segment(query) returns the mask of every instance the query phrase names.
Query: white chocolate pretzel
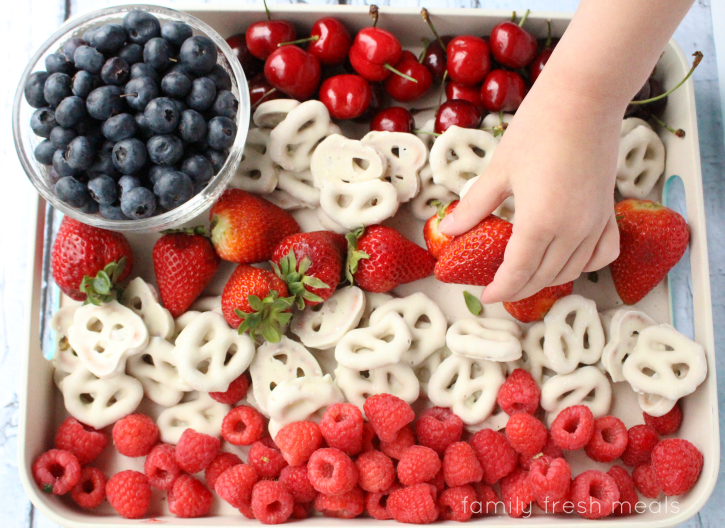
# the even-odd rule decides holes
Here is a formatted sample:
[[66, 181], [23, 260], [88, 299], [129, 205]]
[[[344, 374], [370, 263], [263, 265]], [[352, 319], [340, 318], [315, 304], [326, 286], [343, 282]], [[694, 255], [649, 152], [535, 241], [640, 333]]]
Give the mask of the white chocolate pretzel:
[[287, 192], [278, 188], [265, 196], [265, 199], [284, 210], [288, 211], [306, 208], [309, 206], [304, 202], [292, 196]]
[[197, 432], [217, 437], [221, 436], [222, 421], [231, 409], [231, 406], [217, 402], [207, 394], [199, 393], [196, 399], [180, 403], [161, 412], [158, 417], [157, 424], [159, 428], [161, 441], [170, 444], [177, 444], [181, 436], [186, 429], [191, 428]]
[[255, 126], [264, 129], [273, 129], [278, 125], [286, 118], [290, 111], [299, 106], [300, 102], [292, 99], [276, 99], [260, 103], [254, 112], [252, 120]]
[[395, 215], [398, 209], [399, 204], [395, 187], [390, 183], [376, 179], [356, 183], [328, 182], [322, 187], [320, 195], [320, 206], [327, 216], [341, 226], [351, 230], [361, 226], [377, 224]]
[[[486, 130], [490, 132], [497, 127], [501, 127], [502, 123], [507, 125], [510, 124], [514, 116], [513, 114], [509, 113], [504, 113], [500, 114], [495, 112], [489, 114], [485, 116], [481, 123], [480, 128]], [[503, 133], [503, 129], [499, 134], [496, 134], [497, 136]]]
[[189, 309], [189, 310], [201, 312], [214, 311], [222, 314], [222, 305], [221, 296], [203, 296], [196, 299], [192, 304]]
[[50, 324], [52, 329], [55, 333], [54, 340], [55, 348], [52, 360], [54, 368], [54, 382], [60, 390], [62, 387], [62, 382], [64, 378], [73, 372], [80, 363], [77, 353], [73, 350], [68, 341], [67, 332], [69, 327], [72, 325], [75, 312], [81, 304], [62, 307], [53, 315]]
[[420, 395], [427, 397], [428, 395], [428, 384], [432, 375], [447, 357], [451, 356], [451, 352], [447, 347], [443, 347], [432, 354], [422, 363], [415, 367], [414, 371], [420, 385]]
[[658, 395], [646, 394], [638, 394], [637, 397], [640, 408], [649, 415], [656, 417], [660, 417], [670, 412], [677, 402], [677, 400], [671, 400]]
[[585, 405], [590, 408], [595, 418], [604, 417], [610, 409], [612, 393], [611, 385], [605, 374], [595, 366], [584, 366], [566, 374], [555, 375], [544, 383], [541, 389], [541, 407], [547, 411], [547, 423], [550, 425], [559, 413], [567, 407], [578, 405]]
[[433, 178], [432, 171], [429, 164], [425, 164], [419, 173], [420, 185], [420, 191], [416, 197], [409, 203], [410, 210], [417, 219], [422, 220], [427, 220], [437, 212], [437, 208], [431, 203], [437, 200], [442, 204], [446, 204], [456, 199], [456, 195], [443, 186], [434, 183]]
[[644, 328], [657, 324], [653, 319], [643, 312], [626, 308], [622, 308], [603, 313], [601, 317], [606, 337], [606, 344], [603, 350], [601, 360], [603, 367], [610, 375], [613, 382], [625, 381], [622, 371], [622, 366], [628, 355], [632, 353], [640, 333]]
[[369, 326], [370, 322], [370, 317], [373, 311], [380, 307], [389, 301], [396, 298], [387, 293], [365, 292], [365, 297], [366, 299], [363, 314], [359, 323], [359, 327], [362, 328]]
[[160, 337], [164, 339], [170, 339], [174, 333], [174, 319], [170, 312], [160, 304], [158, 294], [155, 288], [151, 285], [147, 283], [141, 278], [137, 277], [131, 281], [124, 290], [120, 303], [130, 309], [140, 317], [146, 325], [150, 337]]
[[336, 383], [348, 401], [363, 410], [363, 405], [368, 397], [379, 394], [391, 394], [411, 404], [417, 400], [419, 395], [419, 382], [412, 368], [402, 363], [398, 363], [374, 369], [363, 371], [347, 368], [340, 365], [334, 371]]
[[329, 217], [320, 207], [315, 209], [315, 214], [322, 227], [327, 230], [332, 231], [338, 234], [345, 234], [350, 231], [336, 222]]
[[393, 364], [398, 363], [411, 346], [412, 336], [407, 323], [397, 312], [389, 312], [368, 327], [355, 329], [349, 332], [340, 340], [335, 349], [335, 358], [340, 365], [360, 371], [369, 370]]
[[491, 429], [494, 431], [499, 431], [505, 428], [509, 420], [510, 416], [501, 409], [497, 404], [491, 415], [482, 422], [478, 424], [465, 424], [465, 429], [470, 433], [474, 433], [484, 429]]
[[522, 349], [521, 367], [530, 373], [539, 386], [556, 374], [549, 366], [548, 360], [543, 350], [543, 345], [545, 336], [546, 326], [544, 322], [540, 321], [531, 326], [528, 330], [523, 340]]
[[274, 190], [278, 182], [277, 172], [269, 153], [270, 133], [269, 129], [251, 128], [248, 133], [242, 158], [232, 179], [229, 184], [230, 187], [239, 189], [258, 194], [269, 194]]
[[436, 139], [430, 153], [430, 163], [432, 170], [434, 182], [444, 186], [450, 191], [458, 194], [467, 181], [482, 174], [488, 165], [498, 144], [498, 140], [491, 134], [482, 130], [461, 128], [457, 126], [452, 126]]
[[505, 319], [491, 318], [465, 318], [457, 321], [448, 329], [446, 336], [446, 344], [453, 354], [477, 359], [504, 362], [518, 360], [522, 354], [521, 336], [523, 332], [517, 323]]
[[326, 349], [336, 346], [345, 335], [358, 326], [365, 307], [365, 295], [360, 288], [354, 286], [338, 289], [326, 302], [313, 306], [309, 306], [292, 318], [290, 329], [302, 342], [306, 346], [318, 349]]
[[417, 195], [420, 189], [420, 181], [418, 177], [418, 172], [427, 161], [428, 153], [426, 146], [418, 137], [410, 133], [372, 131], [362, 138], [362, 144], [373, 146], [379, 152], [383, 154], [387, 162], [387, 169], [383, 175], [383, 179], [393, 184], [398, 193], [398, 199], [401, 203], [410, 201]]
[[643, 199], [650, 193], [664, 171], [665, 167], [665, 148], [663, 142], [645, 121], [633, 118], [623, 120], [619, 150], [616, 182], [617, 188], [623, 197]]
[[514, 223], [515, 217], [515, 199], [513, 195], [508, 197], [496, 208], [492, 214], [501, 218], [509, 222]]
[[320, 191], [314, 185], [311, 171], [308, 170], [299, 172], [294, 172], [283, 170], [279, 170], [277, 184], [279, 189], [285, 191], [294, 198], [302, 202], [309, 207], [315, 207], [319, 205], [320, 199]]
[[387, 168], [386, 157], [374, 147], [353, 139], [349, 139], [339, 134], [335, 134], [328, 137], [317, 146], [311, 160], [311, 171], [315, 185], [319, 189], [323, 189], [325, 185], [333, 183], [358, 183], [371, 180], [380, 180], [386, 172]]
[[126, 368], [127, 373], [140, 381], [148, 398], [154, 402], [164, 407], [170, 407], [180, 402], [185, 392], [191, 390], [181, 380], [176, 364], [176, 359], [174, 355], [174, 345], [159, 337], [152, 337], [146, 349], [140, 354], [129, 358]]

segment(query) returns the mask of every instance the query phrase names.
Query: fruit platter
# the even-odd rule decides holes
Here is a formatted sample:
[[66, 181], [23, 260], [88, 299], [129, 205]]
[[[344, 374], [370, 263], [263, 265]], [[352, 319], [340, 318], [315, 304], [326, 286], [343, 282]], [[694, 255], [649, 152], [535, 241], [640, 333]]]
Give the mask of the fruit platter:
[[[14, 125], [28, 134], [15, 142], [27, 173], [39, 191], [33, 248], [19, 432], [21, 478], [31, 500], [51, 520], [67, 527], [122, 526], [140, 522], [179, 526], [225, 526], [300, 522], [309, 525], [428, 523], [471, 522], [493, 526], [532, 525], [674, 526], [698, 512], [714, 487], [720, 463], [713, 331], [694, 92], [688, 73], [697, 66], [671, 41], [623, 120], [615, 196], [622, 254], [611, 266], [515, 302], [482, 306], [478, 298], [499, 267], [516, 218], [512, 198], [466, 234], [450, 238], [437, 228], [485, 169], [512, 117], [570, 20], [559, 13], [498, 11], [258, 5], [234, 9], [187, 9], [189, 18], [150, 5], [113, 8], [94, 27], [66, 33], [19, 86]], [[667, 273], [689, 266], [684, 289]]]

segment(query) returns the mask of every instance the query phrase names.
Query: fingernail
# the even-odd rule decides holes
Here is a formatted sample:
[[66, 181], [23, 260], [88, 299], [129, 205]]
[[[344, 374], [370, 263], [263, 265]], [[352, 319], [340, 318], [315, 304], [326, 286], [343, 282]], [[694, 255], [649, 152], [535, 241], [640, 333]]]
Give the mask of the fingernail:
[[439, 231], [444, 234], [446, 234], [447, 229], [451, 228], [455, 222], [454, 218], [452, 214], [449, 214], [443, 218], [438, 227]]

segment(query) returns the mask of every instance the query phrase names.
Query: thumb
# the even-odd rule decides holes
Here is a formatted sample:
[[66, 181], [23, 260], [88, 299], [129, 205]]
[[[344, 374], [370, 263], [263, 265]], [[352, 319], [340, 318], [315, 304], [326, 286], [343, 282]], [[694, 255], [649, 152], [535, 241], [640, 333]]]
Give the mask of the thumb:
[[472, 186], [453, 211], [442, 220], [439, 226], [440, 232], [450, 236], [456, 236], [468, 231], [489, 215], [511, 194], [505, 179], [484, 172]]

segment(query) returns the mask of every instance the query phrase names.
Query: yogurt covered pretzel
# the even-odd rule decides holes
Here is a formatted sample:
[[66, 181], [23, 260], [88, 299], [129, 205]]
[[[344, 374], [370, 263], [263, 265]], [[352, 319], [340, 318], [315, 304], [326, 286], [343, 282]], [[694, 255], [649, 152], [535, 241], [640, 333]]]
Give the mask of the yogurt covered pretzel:
[[432, 170], [434, 183], [445, 186], [449, 191], [458, 194], [467, 181], [482, 174], [488, 165], [493, 154], [498, 144], [498, 140], [491, 134], [483, 130], [471, 129], [464, 129], [456, 126], [452, 126], [436, 139], [430, 153], [430, 165]]
[[294, 172], [283, 170], [279, 170], [277, 184], [279, 189], [284, 191], [294, 198], [302, 202], [309, 207], [315, 207], [319, 205], [320, 199], [320, 191], [315, 187], [311, 171], [307, 170], [299, 172]]
[[422, 363], [415, 367], [414, 371], [420, 385], [420, 395], [427, 397], [428, 395], [428, 384], [432, 375], [446, 358], [451, 356], [451, 352], [447, 347], [443, 347], [432, 354]]
[[395, 215], [399, 205], [397, 194], [394, 185], [381, 180], [375, 179], [356, 183], [328, 182], [322, 187], [320, 195], [320, 206], [327, 216], [341, 226], [351, 230], [361, 226], [377, 224]]
[[362, 138], [362, 144], [372, 146], [378, 151], [383, 154], [387, 162], [387, 167], [382, 179], [391, 182], [398, 192], [398, 199], [401, 203], [410, 201], [417, 195], [420, 189], [419, 171], [427, 161], [428, 152], [424, 143], [414, 135], [408, 133], [372, 131]]
[[141, 382], [146, 396], [154, 402], [164, 407], [170, 407], [180, 402], [185, 392], [191, 389], [182, 382], [176, 365], [176, 358], [174, 354], [174, 345], [159, 337], [152, 337], [146, 349], [140, 354], [128, 359], [126, 369], [127, 373]]
[[410, 210], [417, 219], [422, 220], [427, 220], [437, 212], [437, 208], [431, 202], [436, 201], [446, 204], [458, 198], [445, 187], [437, 184], [433, 180], [433, 174], [429, 164], [425, 164], [419, 173], [420, 185], [420, 191], [416, 197], [409, 203]]
[[315, 186], [319, 189], [323, 189], [327, 184], [338, 183], [358, 183], [373, 180], [381, 180], [387, 171], [387, 159], [382, 152], [373, 146], [354, 139], [349, 139], [339, 134], [335, 134], [328, 137], [318, 145], [312, 156], [310, 168]]
[[239, 189], [258, 194], [269, 194], [274, 190], [278, 182], [278, 177], [276, 169], [270, 155], [269, 149], [271, 140], [269, 129], [251, 128], [248, 133], [242, 158], [232, 179], [229, 184], [230, 187]]
[[360, 371], [370, 370], [397, 363], [410, 348], [412, 340], [412, 335], [408, 325], [399, 313], [393, 311], [387, 313], [374, 323], [369, 327], [356, 329], [349, 332], [340, 340], [335, 349], [335, 358], [339, 365]]
[[590, 408], [595, 418], [603, 417], [608, 413], [611, 403], [612, 391], [610, 383], [605, 374], [595, 366], [584, 366], [566, 374], [555, 375], [544, 383], [541, 389], [541, 407], [547, 411], [547, 423], [550, 425], [559, 413], [565, 408], [576, 405], [585, 405]]
[[157, 291], [153, 286], [147, 283], [142, 278], [138, 277], [131, 281], [124, 290], [121, 300], [121, 303], [135, 313], [142, 319], [146, 326], [150, 337], [160, 337], [164, 339], [170, 339], [174, 333], [174, 321], [173, 317], [169, 311], [161, 305]]
[[638, 394], [637, 397], [638, 403], [643, 412], [655, 417], [661, 417], [668, 413], [676, 404], [678, 400], [671, 400], [658, 395], [646, 394]]
[[190, 306], [189, 310], [201, 312], [214, 311], [222, 314], [222, 306], [221, 295], [217, 296], [204, 296], [200, 297], [194, 301], [194, 303]]
[[448, 329], [446, 336], [446, 343], [449, 349], [456, 355], [469, 357], [475, 359], [503, 362], [514, 361], [520, 358], [522, 354], [521, 336], [522, 332], [518, 324], [509, 320], [493, 318], [465, 318], [457, 321]]
[[53, 316], [50, 323], [52, 329], [55, 333], [54, 340], [55, 348], [52, 360], [54, 368], [54, 382], [60, 390], [62, 387], [62, 382], [64, 378], [73, 372], [80, 363], [80, 359], [70, 345], [67, 336], [68, 328], [72, 325], [75, 313], [81, 304], [61, 307]]
[[411, 404], [418, 399], [420, 386], [419, 381], [412, 368], [402, 363], [398, 363], [364, 371], [359, 371], [355, 369], [350, 369], [340, 365], [334, 371], [336, 383], [348, 401], [363, 410], [363, 405], [368, 397], [379, 394], [392, 394]]
[[208, 394], [200, 393], [196, 399], [190, 401], [186, 401], [164, 410], [158, 416], [157, 423], [160, 433], [160, 438], [162, 442], [176, 445], [184, 431], [189, 427], [197, 432], [217, 437], [221, 436], [221, 431], [223, 419], [231, 411], [231, 406], [214, 401]]
[[273, 129], [282, 122], [286, 118], [290, 111], [299, 106], [300, 102], [292, 99], [276, 99], [261, 103], [256, 109], [252, 118], [254, 124], [261, 129]]
[[305, 346], [320, 349], [326, 349], [336, 346], [347, 333], [358, 326], [365, 307], [365, 295], [361, 289], [355, 286], [338, 289], [325, 303], [307, 307], [293, 318], [289, 329], [297, 335]]
[[622, 371], [622, 366], [627, 357], [631, 354], [636, 344], [640, 332], [650, 326], [658, 324], [644, 312], [626, 308], [622, 308], [602, 313], [601, 318], [606, 337], [606, 344], [603, 350], [601, 359], [602, 365], [609, 374], [613, 382], [625, 381]]
[[522, 342], [522, 351], [521, 366], [530, 373], [539, 386], [556, 374], [549, 366], [549, 362], [543, 350], [543, 345], [545, 336], [546, 326], [544, 322], [540, 321], [531, 326], [528, 330]]
[[646, 121], [636, 118], [623, 119], [618, 158], [616, 185], [621, 195], [626, 198], [632, 198], [643, 199], [650, 193], [665, 170], [665, 148], [661, 139]]
[[374, 311], [385, 304], [389, 301], [395, 298], [395, 297], [387, 293], [364, 292], [365, 298], [365, 305], [361, 319], [359, 323], [359, 327], [362, 328], [366, 327], [370, 325], [370, 316]]
[[308, 205], [304, 202], [292, 196], [287, 192], [278, 188], [265, 196], [265, 199], [276, 205], [282, 209], [287, 211], [308, 208]]

